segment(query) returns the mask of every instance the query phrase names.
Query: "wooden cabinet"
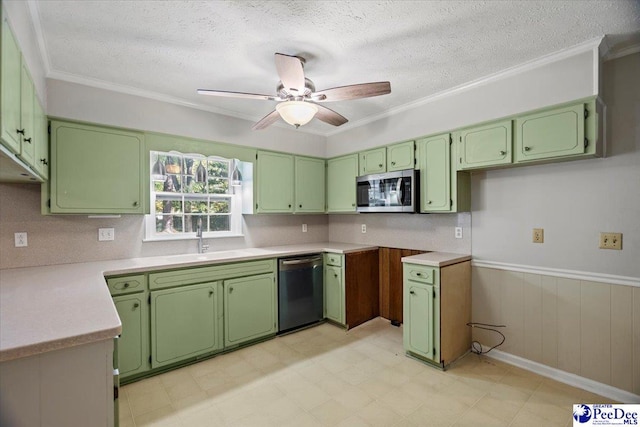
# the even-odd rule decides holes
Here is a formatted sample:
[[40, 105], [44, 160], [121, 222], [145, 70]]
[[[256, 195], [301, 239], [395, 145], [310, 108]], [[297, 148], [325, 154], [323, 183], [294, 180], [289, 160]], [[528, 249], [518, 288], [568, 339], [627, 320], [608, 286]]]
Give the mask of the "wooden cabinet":
[[387, 157], [386, 146], [359, 153], [359, 176], [372, 174], [385, 172], [387, 163], [386, 158]]
[[424, 213], [437, 212], [461, 212], [470, 210], [470, 175], [465, 172], [457, 172], [453, 163], [456, 157], [451, 154], [452, 147], [451, 136], [447, 133], [426, 138], [416, 141], [418, 166], [420, 173], [420, 212]]
[[415, 165], [415, 144], [413, 140], [401, 143], [395, 144], [387, 147], [387, 163], [386, 170], [389, 172], [410, 169], [414, 169]]
[[222, 349], [221, 323], [221, 285], [217, 282], [206, 283], [160, 290], [151, 292], [151, 332], [152, 356], [151, 363], [153, 368], [168, 365], [203, 354], [215, 352]]
[[344, 305], [345, 297], [343, 261], [343, 255], [330, 253], [332, 254], [324, 254], [324, 272], [325, 306], [325, 317], [330, 320], [343, 325], [345, 324], [345, 309]]
[[265, 151], [258, 151], [256, 168], [257, 172], [256, 182], [256, 213], [292, 213], [294, 210], [294, 155], [285, 154]]
[[277, 331], [277, 289], [274, 273], [266, 274], [224, 281], [224, 342], [225, 348], [236, 346], [247, 342], [274, 335]]
[[356, 212], [356, 178], [358, 175], [358, 154], [349, 155], [331, 159], [327, 161], [327, 213], [347, 213]]
[[403, 267], [403, 313], [404, 317], [403, 340], [405, 350], [408, 354], [443, 368], [469, 351], [471, 343], [471, 328], [466, 325], [471, 319], [471, 271], [470, 260], [439, 268], [404, 262]]
[[295, 156], [295, 177], [294, 181], [295, 189], [295, 213], [325, 213], [325, 181], [326, 162], [323, 159]]
[[379, 290], [380, 316], [385, 318], [393, 322], [403, 323], [403, 274], [401, 258], [423, 253], [424, 251], [418, 250], [381, 247], [379, 250]]
[[21, 135], [18, 131], [21, 129], [21, 89], [22, 59], [20, 50], [11, 31], [5, 16], [3, 16], [2, 21], [1, 55], [0, 60], [0, 78], [1, 82], [0, 101], [1, 108], [0, 123], [0, 137], [2, 144], [15, 154], [20, 154], [22, 140]]
[[459, 131], [454, 134], [454, 139], [457, 144], [457, 154], [458, 158], [457, 165], [458, 170], [474, 169], [508, 164], [512, 163], [512, 120], [507, 120], [466, 129]]
[[144, 198], [145, 168], [143, 164], [144, 152], [144, 139], [142, 134], [113, 128], [57, 121], [52, 121], [51, 127], [50, 211], [53, 213], [140, 214], [144, 213]]
[[515, 121], [515, 159], [518, 163], [527, 161], [583, 154], [589, 142], [585, 137], [585, 105], [581, 103], [574, 105], [517, 117]]

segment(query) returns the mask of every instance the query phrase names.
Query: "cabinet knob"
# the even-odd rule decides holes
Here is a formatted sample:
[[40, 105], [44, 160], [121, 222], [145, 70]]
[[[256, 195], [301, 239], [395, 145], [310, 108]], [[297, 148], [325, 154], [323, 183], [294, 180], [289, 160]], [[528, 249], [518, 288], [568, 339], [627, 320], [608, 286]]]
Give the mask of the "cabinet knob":
[[24, 135], [25, 130], [23, 129], [17, 129], [16, 132], [21, 135]]
[[506, 153], [506, 151], [501, 150], [499, 153], [499, 154], [504, 156]]
[[394, 167], [396, 163], [397, 162], [393, 161], [391, 163]]
[[123, 287], [126, 288], [127, 288], [131, 285], [127, 282], [125, 283], [124, 283]]
[[430, 200], [428, 201], [427, 202], [428, 205], [432, 204], [432, 201]]
[[138, 206], [138, 202], [136, 201], [134, 201], [133, 204], [134, 207], [137, 207]]
[[337, 278], [338, 278], [338, 274], [336, 273], [334, 273], [334, 277]]
[[379, 164], [379, 168], [382, 168], [384, 166], [381, 164]]
[[234, 288], [232, 287], [229, 288], [229, 293], [232, 293]]
[[415, 295], [415, 292], [414, 291], [410, 291], [410, 294]]
[[293, 205], [289, 204], [288, 207], [291, 208], [292, 206]]
[[302, 208], [302, 204], [301, 205], [300, 203], [299, 208]]
[[136, 302], [137, 303], [134, 303], [133, 307], [134, 309], [139, 307], [140, 305], [140, 304]]
[[524, 151], [530, 151], [531, 149], [531, 147], [525, 146], [524, 149]]
[[48, 165], [47, 159], [43, 158], [44, 159], [40, 159], [41, 163], [45, 164], [43, 165]]
[[419, 273], [419, 272], [415, 274], [419, 277], [423, 276], [422, 275], [422, 273]]
[[209, 291], [209, 296], [210, 296], [214, 295], [214, 291], [212, 290]]
[[31, 140], [33, 139], [29, 138], [24, 138], [23, 140], [31, 144]]
[[355, 207], [357, 205], [354, 203], [353, 202], [352, 207]]

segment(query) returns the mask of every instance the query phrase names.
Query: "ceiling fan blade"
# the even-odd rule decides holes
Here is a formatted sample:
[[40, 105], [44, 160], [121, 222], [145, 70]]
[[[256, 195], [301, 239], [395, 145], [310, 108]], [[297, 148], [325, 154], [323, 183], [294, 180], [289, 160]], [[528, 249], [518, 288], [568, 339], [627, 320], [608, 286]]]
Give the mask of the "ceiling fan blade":
[[237, 92], [224, 91], [203, 89], [198, 89], [197, 92], [198, 94], [205, 95], [236, 98], [249, 99], [274, 100], [280, 100], [280, 98], [276, 96], [270, 95], [257, 94]]
[[348, 119], [347, 119], [338, 113], [328, 108], [318, 104], [314, 104], [318, 107], [318, 112], [316, 113], [315, 118], [327, 123], [335, 126], [339, 126], [348, 122]]
[[260, 130], [264, 129], [277, 121], [280, 117], [279, 113], [275, 110], [274, 110], [259, 121], [255, 124], [253, 125], [252, 130]]
[[312, 95], [312, 99], [317, 102], [321, 102], [346, 100], [371, 97], [389, 94], [391, 91], [390, 82], [386, 81], [387, 82], [377, 82], [358, 84], [333, 88], [328, 89], [316, 92]]
[[303, 68], [303, 64], [300, 58], [275, 52], [275, 62], [277, 71], [281, 81], [285, 89], [290, 92], [293, 90], [303, 94], [305, 89], [305, 78]]

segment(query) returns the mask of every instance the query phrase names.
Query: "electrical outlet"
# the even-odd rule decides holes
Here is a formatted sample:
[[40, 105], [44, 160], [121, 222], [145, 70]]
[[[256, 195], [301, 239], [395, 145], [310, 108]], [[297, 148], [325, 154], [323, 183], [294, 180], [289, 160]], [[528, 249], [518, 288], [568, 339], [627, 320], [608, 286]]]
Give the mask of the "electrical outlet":
[[599, 249], [607, 249], [622, 250], [622, 233], [602, 232], [600, 234], [600, 242]]
[[533, 243], [543, 243], [544, 241], [544, 229], [540, 228], [534, 228], [533, 231], [533, 240], [532, 238]]
[[458, 239], [462, 239], [463, 237], [463, 232], [462, 227], [455, 227], [455, 238]]
[[115, 236], [114, 228], [99, 228], [98, 239], [100, 241], [113, 241]]
[[19, 232], [14, 234], [15, 242], [15, 247], [26, 247], [28, 246], [27, 233], [25, 232]]
[[366, 224], [362, 224], [361, 227], [361, 231], [363, 234], [367, 232], [367, 229]]
[[302, 224], [302, 232], [305, 233], [307, 232], [307, 224]]

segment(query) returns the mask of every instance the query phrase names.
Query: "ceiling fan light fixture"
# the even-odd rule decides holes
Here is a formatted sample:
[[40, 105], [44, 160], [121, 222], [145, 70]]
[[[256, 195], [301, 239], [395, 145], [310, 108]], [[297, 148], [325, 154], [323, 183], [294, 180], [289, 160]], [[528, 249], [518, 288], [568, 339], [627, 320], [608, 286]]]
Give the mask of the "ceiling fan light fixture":
[[282, 118], [286, 122], [296, 127], [297, 128], [308, 123], [315, 115], [318, 111], [318, 107], [313, 103], [301, 101], [285, 101], [276, 105], [276, 109]]

